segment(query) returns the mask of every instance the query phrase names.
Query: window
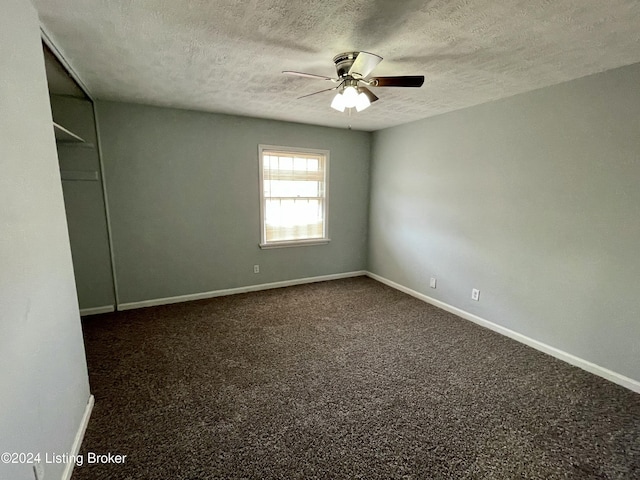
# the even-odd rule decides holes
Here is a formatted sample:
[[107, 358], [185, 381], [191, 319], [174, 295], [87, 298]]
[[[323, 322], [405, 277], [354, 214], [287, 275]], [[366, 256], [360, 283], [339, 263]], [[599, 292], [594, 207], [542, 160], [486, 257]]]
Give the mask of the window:
[[327, 188], [329, 151], [259, 145], [261, 205], [261, 248], [268, 248], [316, 244], [329, 242], [327, 231]]

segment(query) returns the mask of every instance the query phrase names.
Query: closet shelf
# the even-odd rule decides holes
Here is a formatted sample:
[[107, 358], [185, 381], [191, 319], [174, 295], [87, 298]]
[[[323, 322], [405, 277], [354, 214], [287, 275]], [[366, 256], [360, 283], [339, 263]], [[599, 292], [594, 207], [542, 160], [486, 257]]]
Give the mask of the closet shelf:
[[56, 142], [65, 144], [69, 143], [76, 144], [83, 144], [87, 143], [84, 139], [62, 126], [53, 121], [53, 123], [55, 134]]

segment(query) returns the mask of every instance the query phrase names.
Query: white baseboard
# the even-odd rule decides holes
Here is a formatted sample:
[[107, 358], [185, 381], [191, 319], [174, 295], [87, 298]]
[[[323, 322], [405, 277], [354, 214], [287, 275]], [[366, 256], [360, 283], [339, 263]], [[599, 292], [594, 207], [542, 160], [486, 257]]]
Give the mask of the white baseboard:
[[272, 289], [304, 284], [368, 275], [366, 271], [354, 271], [349, 272], [297, 279], [233, 288], [171, 297], [118, 304], [118, 310], [126, 310], [154, 306], [177, 303], [211, 298], [216, 297]]
[[[73, 443], [69, 452], [70, 457], [75, 457], [79, 452], [91, 414], [95, 401], [94, 395], [90, 395], [80, 424]], [[70, 480], [73, 470], [76, 464], [72, 461], [66, 464], [61, 480]]]
[[458, 316], [508, 337], [561, 360], [640, 394], [640, 382], [558, 349], [497, 324], [416, 291], [373, 273], [367, 272], [367, 276], [389, 286]]
[[108, 306], [95, 307], [83, 309], [80, 309], [80, 315], [83, 316], [99, 314], [106, 313], [114, 312], [115, 310], [115, 306], [113, 305], [106, 305]]

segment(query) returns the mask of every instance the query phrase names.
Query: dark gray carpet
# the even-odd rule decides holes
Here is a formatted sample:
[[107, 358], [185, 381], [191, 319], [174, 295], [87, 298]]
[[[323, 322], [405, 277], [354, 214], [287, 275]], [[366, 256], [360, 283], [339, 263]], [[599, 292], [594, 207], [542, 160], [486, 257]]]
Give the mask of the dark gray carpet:
[[73, 479], [336, 479], [565, 479], [640, 478], [640, 395], [632, 392], [369, 279], [361, 277], [85, 318], [84, 329], [91, 385], [96, 402], [81, 452], [127, 454], [124, 465], [85, 465], [75, 469]]

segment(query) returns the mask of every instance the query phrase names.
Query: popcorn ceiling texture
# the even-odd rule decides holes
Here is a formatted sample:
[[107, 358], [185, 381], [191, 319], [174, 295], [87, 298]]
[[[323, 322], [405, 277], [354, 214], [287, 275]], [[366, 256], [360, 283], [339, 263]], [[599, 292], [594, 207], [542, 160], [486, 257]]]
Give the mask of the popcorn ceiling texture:
[[[388, 0], [215, 0], [153, 0], [135, 1], [81, 0], [34, 0], [46, 31], [95, 98], [226, 113], [364, 130], [377, 130], [536, 89], [640, 61], [640, 3], [636, 0], [506, 0], [445, 0], [392, 2]], [[373, 73], [377, 75], [426, 75], [425, 85], [421, 89], [381, 88], [373, 90], [381, 99], [368, 110], [350, 116], [330, 109], [331, 91], [296, 101], [296, 97], [332, 86], [329, 82], [284, 76], [281, 70], [293, 70], [335, 76], [332, 58], [340, 52], [349, 51], [370, 51], [385, 58]]]

